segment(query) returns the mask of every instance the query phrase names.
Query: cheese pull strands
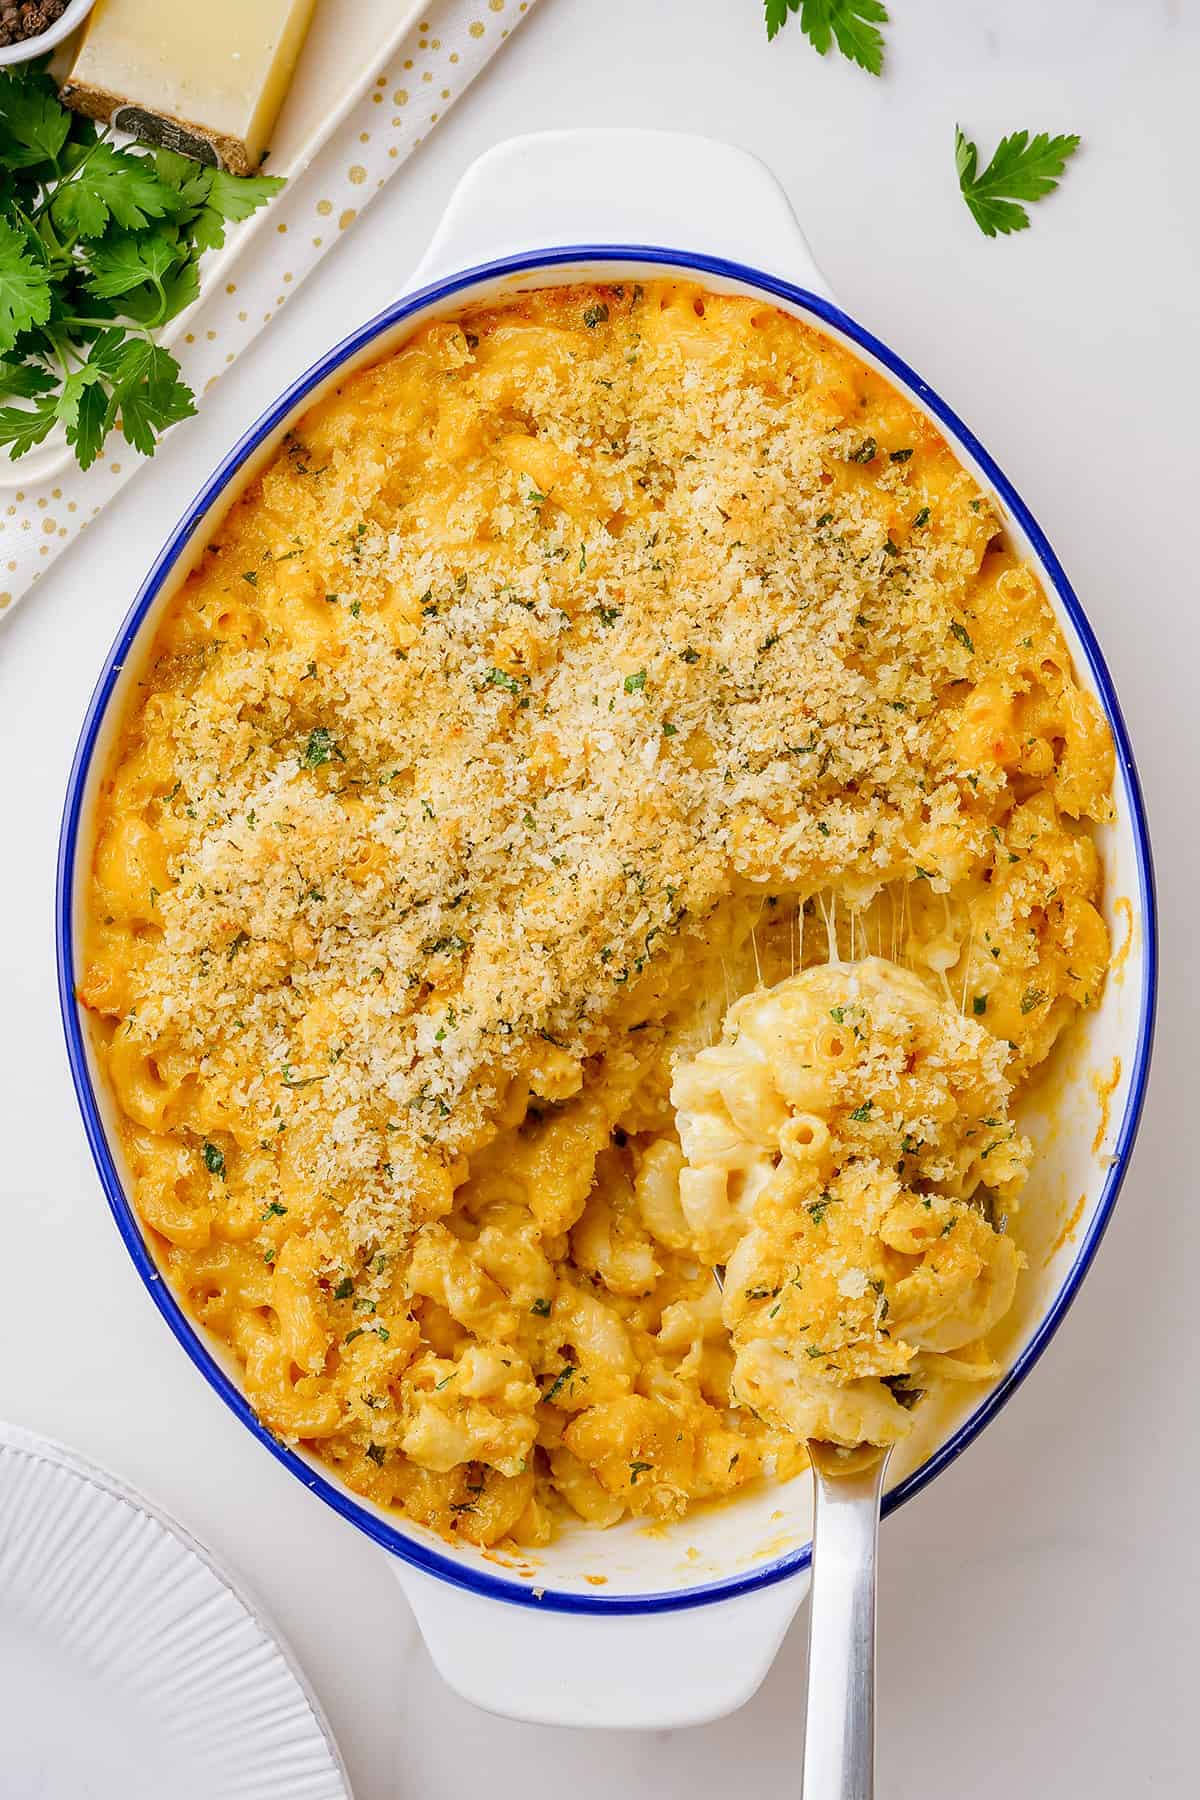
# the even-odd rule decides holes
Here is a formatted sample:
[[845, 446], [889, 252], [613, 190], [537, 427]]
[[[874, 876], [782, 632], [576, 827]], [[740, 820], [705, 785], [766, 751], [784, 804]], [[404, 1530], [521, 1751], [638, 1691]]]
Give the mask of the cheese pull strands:
[[315, 0], [205, 0], [203, 5], [162, 6], [161, 0], [100, 0], [61, 94], [75, 110], [111, 123], [143, 140], [243, 175], [257, 172], [268, 153], [270, 138], [309, 28]]

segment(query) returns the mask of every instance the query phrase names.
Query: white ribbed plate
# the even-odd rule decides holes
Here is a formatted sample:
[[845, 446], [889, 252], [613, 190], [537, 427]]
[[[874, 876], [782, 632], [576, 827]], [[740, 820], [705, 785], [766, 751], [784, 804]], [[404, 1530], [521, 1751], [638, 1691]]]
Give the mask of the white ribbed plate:
[[297, 1800], [350, 1800], [348, 1782], [318, 1705], [265, 1621], [179, 1526], [75, 1454], [12, 1426], [0, 1424], [0, 1794], [15, 1800]]

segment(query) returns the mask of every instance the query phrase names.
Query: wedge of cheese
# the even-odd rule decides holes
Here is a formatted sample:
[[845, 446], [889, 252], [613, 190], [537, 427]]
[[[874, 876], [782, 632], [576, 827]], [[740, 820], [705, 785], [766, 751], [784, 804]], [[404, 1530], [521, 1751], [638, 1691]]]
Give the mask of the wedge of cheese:
[[311, 21], [315, 0], [202, 0], [197, 4], [163, 4], [161, 0], [99, 0], [61, 95], [65, 103], [92, 117], [108, 121], [142, 139], [244, 175], [259, 169]]

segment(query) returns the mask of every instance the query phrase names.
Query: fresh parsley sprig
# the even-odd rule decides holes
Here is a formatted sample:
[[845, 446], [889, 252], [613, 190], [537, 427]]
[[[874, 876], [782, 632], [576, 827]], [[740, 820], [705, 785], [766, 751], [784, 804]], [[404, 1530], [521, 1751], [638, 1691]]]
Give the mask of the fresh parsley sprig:
[[801, 28], [819, 54], [825, 55], [835, 41], [841, 54], [875, 76], [882, 73], [885, 41], [878, 27], [889, 22], [889, 15], [881, 0], [764, 0], [768, 39], [773, 39], [791, 15], [799, 14]]
[[0, 74], [0, 398], [0, 444], [19, 458], [61, 426], [83, 469], [94, 462], [115, 427], [137, 451], [150, 456], [165, 428], [195, 411], [195, 400], [173, 356], [157, 342], [157, 333], [198, 296], [201, 254], [223, 244], [227, 222], [248, 218], [284, 184], [272, 177], [238, 178], [166, 151], [121, 148], [91, 121], [61, 106], [53, 83], [40, 66], [29, 64]]
[[1028, 228], [1030, 221], [1023, 202], [1034, 202], [1054, 191], [1069, 159], [1079, 147], [1081, 139], [1074, 134], [1053, 136], [1043, 132], [1031, 137], [1025, 129], [1003, 137], [986, 168], [979, 173], [977, 146], [956, 126], [955, 153], [960, 190], [979, 228], [990, 238]]

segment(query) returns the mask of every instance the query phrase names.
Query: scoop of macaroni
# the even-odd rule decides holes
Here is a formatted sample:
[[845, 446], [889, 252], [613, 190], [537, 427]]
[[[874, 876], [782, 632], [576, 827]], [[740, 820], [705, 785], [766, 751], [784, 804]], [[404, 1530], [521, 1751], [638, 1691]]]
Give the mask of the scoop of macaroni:
[[723, 1315], [734, 1349], [732, 1391], [738, 1403], [804, 1439], [888, 1445], [908, 1432], [912, 1395], [940, 1376], [978, 1380], [996, 1372], [985, 1337], [1012, 1305], [1021, 1258], [1003, 1223], [1025, 1178], [1031, 1148], [1009, 1119], [1008, 1047], [936, 995], [922, 978], [879, 957], [816, 967], [737, 1000], [726, 1016], [721, 1042], [677, 1067], [672, 1092], [686, 1164], [679, 1176], [680, 1203], [701, 1255], [726, 1266]]

